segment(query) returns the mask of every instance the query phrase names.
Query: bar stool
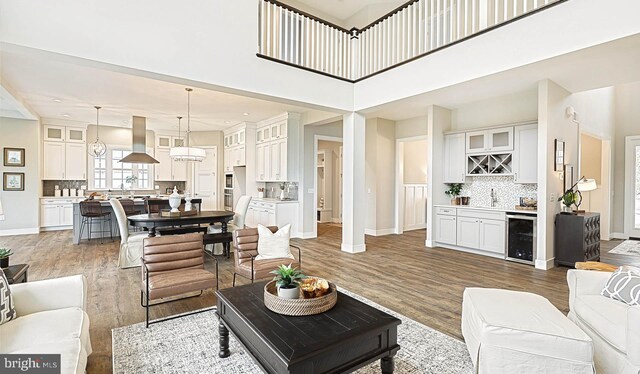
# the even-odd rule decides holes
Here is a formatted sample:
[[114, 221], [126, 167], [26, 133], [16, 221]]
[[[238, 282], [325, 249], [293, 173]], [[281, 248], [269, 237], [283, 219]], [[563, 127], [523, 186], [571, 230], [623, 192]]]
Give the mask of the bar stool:
[[[97, 232], [101, 234], [100, 239], [100, 243], [103, 243], [102, 239], [104, 236], [103, 234], [107, 232], [104, 228], [104, 223], [109, 222], [109, 233], [112, 241], [113, 237], [111, 218], [111, 212], [107, 211], [103, 211], [100, 202], [93, 200], [86, 200], [79, 203], [82, 220], [80, 230], [80, 241], [82, 238], [82, 233], [85, 225], [88, 225], [88, 239], [90, 242], [92, 232]], [[100, 231], [93, 231], [93, 225], [94, 221], [100, 222]]]
[[[135, 207], [134, 201], [131, 199], [119, 199], [120, 202], [124, 210], [126, 216], [128, 217], [128, 216], [140, 214], [140, 213]], [[137, 231], [137, 227], [133, 227], [133, 231]]]

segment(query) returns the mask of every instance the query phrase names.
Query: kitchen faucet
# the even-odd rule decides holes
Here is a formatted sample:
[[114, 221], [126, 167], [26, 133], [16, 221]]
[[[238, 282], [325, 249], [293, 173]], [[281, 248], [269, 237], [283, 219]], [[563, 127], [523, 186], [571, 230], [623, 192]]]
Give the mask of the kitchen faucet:
[[491, 197], [491, 207], [494, 208], [495, 208], [498, 201], [497, 199], [497, 195], [492, 187], [490, 195]]

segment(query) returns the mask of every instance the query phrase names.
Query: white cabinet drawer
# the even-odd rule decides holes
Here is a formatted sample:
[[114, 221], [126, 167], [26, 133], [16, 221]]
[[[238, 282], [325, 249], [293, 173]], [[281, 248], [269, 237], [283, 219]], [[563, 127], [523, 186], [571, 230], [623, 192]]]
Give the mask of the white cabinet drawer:
[[457, 209], [457, 215], [460, 217], [465, 217], [483, 219], [487, 219], [498, 220], [505, 221], [505, 213], [500, 211], [470, 209], [460, 208], [462, 209]]
[[436, 214], [439, 215], [446, 215], [455, 216], [456, 214], [457, 208], [456, 208], [436, 207]]

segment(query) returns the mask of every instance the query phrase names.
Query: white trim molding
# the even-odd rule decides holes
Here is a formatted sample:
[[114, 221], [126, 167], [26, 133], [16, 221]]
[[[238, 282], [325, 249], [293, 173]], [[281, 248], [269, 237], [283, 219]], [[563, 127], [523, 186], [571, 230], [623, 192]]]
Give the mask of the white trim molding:
[[357, 253], [365, 252], [366, 248], [365, 244], [356, 245], [352, 245], [343, 243], [341, 245], [341, 249], [343, 252], [352, 253], [354, 254]]
[[388, 228], [386, 229], [376, 229], [378, 230], [370, 229], [365, 229], [365, 235], [376, 236], [381, 236], [393, 234], [395, 233], [395, 228]]
[[12, 229], [0, 230], [0, 236], [10, 236], [19, 235], [38, 234], [41, 230], [37, 227], [34, 228], [14, 229]]
[[535, 262], [535, 268], [538, 269], [544, 270], [548, 270], [554, 267], [555, 265], [555, 257], [552, 258], [547, 260], [542, 260], [536, 259]]
[[620, 239], [625, 240], [629, 239], [629, 235], [624, 234], [626, 233], [615, 232], [611, 232], [610, 234], [610, 238], [613, 239]]

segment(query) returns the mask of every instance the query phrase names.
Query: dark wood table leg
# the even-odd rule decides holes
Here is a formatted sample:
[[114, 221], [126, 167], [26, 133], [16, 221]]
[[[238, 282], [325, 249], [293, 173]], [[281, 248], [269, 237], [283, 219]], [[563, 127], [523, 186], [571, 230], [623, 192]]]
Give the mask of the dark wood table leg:
[[393, 374], [394, 370], [394, 357], [392, 356], [386, 356], [381, 359], [381, 370], [382, 374]]
[[225, 358], [230, 356], [229, 343], [229, 332], [224, 324], [221, 319], [219, 322], [219, 358]]
[[[227, 243], [223, 243], [223, 252], [224, 256], [228, 259], [230, 256], [230, 247]], [[227, 221], [223, 220], [221, 223], [221, 231], [223, 234], [228, 232]]]
[[151, 237], [155, 237], [156, 235], [156, 228], [155, 226], [151, 226], [150, 228], [149, 226], [149, 232], [148, 236]]

